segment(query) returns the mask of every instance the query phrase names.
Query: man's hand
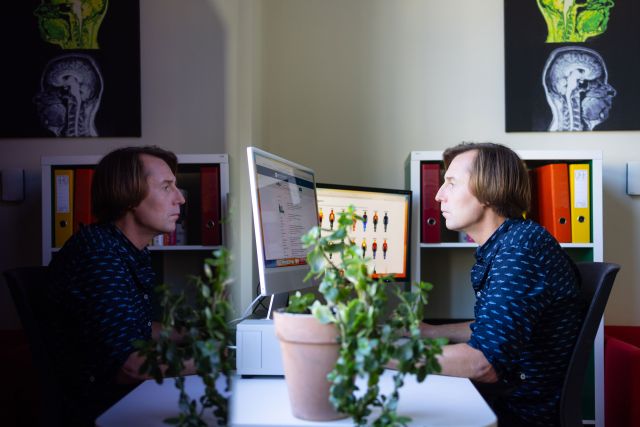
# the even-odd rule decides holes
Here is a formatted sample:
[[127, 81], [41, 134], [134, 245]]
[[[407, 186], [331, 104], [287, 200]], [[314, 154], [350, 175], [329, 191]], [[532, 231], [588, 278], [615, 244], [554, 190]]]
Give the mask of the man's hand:
[[[121, 366], [116, 375], [116, 383], [123, 384], [132, 384], [149, 379], [153, 379], [152, 376], [141, 374], [139, 372], [140, 368], [146, 359], [137, 352], [135, 352], [130, 354], [125, 363]], [[196, 369], [195, 362], [193, 359], [184, 360], [184, 367], [179, 376], [196, 374]], [[161, 365], [160, 367], [163, 377], [166, 375], [167, 365]]]
[[[175, 329], [171, 330], [170, 340], [179, 344], [182, 342], [187, 331], [183, 329], [179, 331]], [[156, 341], [159, 339], [162, 330], [162, 326], [160, 322], [154, 321], [152, 323], [152, 339]]]

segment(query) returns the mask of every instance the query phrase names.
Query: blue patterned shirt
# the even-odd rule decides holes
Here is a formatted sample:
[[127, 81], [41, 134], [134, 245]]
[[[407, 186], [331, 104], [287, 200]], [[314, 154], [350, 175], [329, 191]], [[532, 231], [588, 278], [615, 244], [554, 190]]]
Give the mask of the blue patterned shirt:
[[501, 382], [513, 390], [504, 402], [507, 410], [531, 424], [548, 426], [557, 425], [559, 397], [571, 354], [581, 325], [584, 305], [580, 296], [578, 277], [573, 263], [557, 242], [543, 227], [529, 220], [507, 219], [476, 252], [476, 262], [471, 271], [471, 280], [477, 299], [474, 309], [475, 321], [471, 325], [470, 346], [481, 351], [496, 371]]
[[102, 407], [115, 402], [108, 402], [119, 387], [113, 383], [117, 372], [134, 350], [133, 341], [151, 339], [152, 311], [151, 298], [155, 280], [148, 249], [138, 250], [114, 224], [95, 224], [83, 228], [72, 236], [50, 263], [50, 280], [48, 293], [51, 304], [51, 327], [54, 338], [54, 355], [73, 405]]

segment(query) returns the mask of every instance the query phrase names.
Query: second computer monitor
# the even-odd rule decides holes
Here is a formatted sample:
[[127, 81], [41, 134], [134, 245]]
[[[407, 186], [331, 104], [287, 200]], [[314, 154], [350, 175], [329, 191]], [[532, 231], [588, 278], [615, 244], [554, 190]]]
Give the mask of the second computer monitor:
[[409, 280], [410, 217], [411, 191], [317, 183], [316, 189], [318, 200], [318, 218], [322, 228], [326, 230], [336, 229], [338, 215], [350, 205], [354, 206], [356, 215], [362, 217], [349, 229], [349, 236], [356, 244], [362, 256], [370, 258], [369, 269], [374, 278], [391, 275], [393, 281], [405, 282]]

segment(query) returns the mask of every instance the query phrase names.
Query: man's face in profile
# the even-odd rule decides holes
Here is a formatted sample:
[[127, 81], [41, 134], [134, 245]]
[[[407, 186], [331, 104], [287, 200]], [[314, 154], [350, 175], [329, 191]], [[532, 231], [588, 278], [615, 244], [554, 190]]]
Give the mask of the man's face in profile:
[[477, 150], [471, 150], [457, 155], [451, 162], [445, 174], [444, 181], [436, 196], [436, 201], [441, 202], [441, 210], [446, 222], [446, 227], [451, 230], [470, 232], [476, 228], [484, 217], [486, 210], [486, 206], [481, 203], [470, 190], [470, 172], [474, 161], [477, 154]]
[[175, 226], [180, 214], [180, 207], [185, 201], [176, 184], [176, 178], [167, 164], [162, 159], [142, 153], [140, 157], [144, 166], [147, 185], [147, 194], [140, 204], [132, 209], [136, 225], [154, 235], [175, 231]]

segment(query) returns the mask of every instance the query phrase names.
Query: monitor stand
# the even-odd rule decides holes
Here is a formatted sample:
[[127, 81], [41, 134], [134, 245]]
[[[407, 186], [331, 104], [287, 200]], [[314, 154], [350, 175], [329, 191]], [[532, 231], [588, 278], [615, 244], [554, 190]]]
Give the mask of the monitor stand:
[[289, 296], [287, 292], [281, 293], [271, 295], [270, 299], [269, 306], [266, 318], [269, 319], [273, 319], [273, 312], [277, 310], [282, 308], [286, 308], [288, 304], [288, 298]]

